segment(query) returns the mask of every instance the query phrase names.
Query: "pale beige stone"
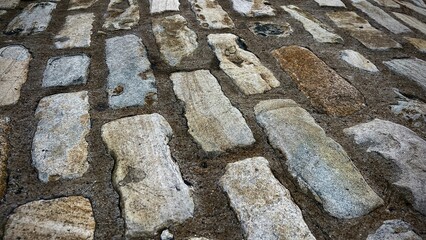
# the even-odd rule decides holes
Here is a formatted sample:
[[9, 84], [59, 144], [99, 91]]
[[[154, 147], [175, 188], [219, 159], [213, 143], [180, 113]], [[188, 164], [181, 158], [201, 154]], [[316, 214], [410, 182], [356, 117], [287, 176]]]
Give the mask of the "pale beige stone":
[[379, 71], [375, 65], [369, 60], [365, 58], [362, 54], [353, 50], [344, 50], [340, 52], [340, 57], [346, 62], [355, 67], [366, 71], [373, 72], [377, 72]]
[[95, 16], [93, 13], [80, 13], [82, 14], [71, 15], [67, 16], [66, 19], [65, 24], [60, 32], [54, 37], [56, 49], [57, 47], [59, 49], [68, 48], [89, 47], [91, 42], [92, 26]]
[[233, 28], [234, 24], [232, 20], [229, 16], [227, 12], [223, 10], [223, 9], [216, 0], [190, 0], [191, 5], [192, 9], [195, 13], [198, 21], [203, 28], [216, 29]]
[[149, 0], [150, 4], [150, 12], [151, 14], [160, 13], [168, 11], [179, 11], [179, 8], [180, 4], [179, 0]]
[[342, 7], [346, 8], [345, 4], [340, 0], [315, 0], [319, 5], [323, 7], [323, 6], [334, 7]]
[[82, 9], [86, 9], [90, 7], [99, 0], [70, 0], [69, 5], [68, 11], [69, 10], [75, 10]]
[[[105, 23], [103, 24], [103, 28], [110, 30], [129, 29], [138, 24], [140, 18], [139, 7], [137, 0], [111, 0], [108, 7], [105, 19]], [[123, 2], [126, 3], [123, 6]]]
[[409, 37], [405, 37], [405, 39], [409, 41], [412, 45], [416, 47], [418, 50], [419, 51], [423, 53], [426, 53], [426, 41], [425, 39], [413, 38]]

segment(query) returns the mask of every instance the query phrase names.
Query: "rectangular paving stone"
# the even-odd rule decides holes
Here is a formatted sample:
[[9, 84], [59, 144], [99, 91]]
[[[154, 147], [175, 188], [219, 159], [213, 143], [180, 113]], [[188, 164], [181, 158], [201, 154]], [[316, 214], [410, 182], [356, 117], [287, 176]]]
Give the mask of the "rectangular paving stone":
[[395, 8], [400, 8], [400, 5], [396, 2], [392, 0], [374, 0], [378, 5], [386, 7]]
[[315, 0], [319, 5], [323, 7], [323, 6], [334, 7], [342, 7], [346, 8], [345, 4], [340, 0]]
[[426, 61], [416, 58], [409, 58], [407, 59], [395, 59], [387, 61], [384, 61], [383, 64], [387, 66], [390, 70], [400, 75], [404, 76], [417, 83], [421, 86], [425, 88], [426, 88]]
[[28, 35], [38, 33], [43, 31], [47, 28], [49, 24], [51, 19], [51, 15], [52, 11], [56, 8], [56, 3], [46, 2], [42, 2], [38, 3], [31, 3], [26, 6], [18, 16], [15, 17], [8, 25], [5, 31], [5, 34], [11, 34]]
[[426, 35], [426, 23], [422, 22], [419, 20], [415, 18], [405, 14], [394, 12], [393, 13], [394, 15], [409, 26], [416, 29], [425, 35]]
[[242, 41], [238, 36], [231, 34], [208, 34], [208, 43], [212, 48], [217, 58], [220, 62], [220, 67], [233, 81], [242, 92], [247, 95], [262, 93], [264, 92], [280, 86], [280, 82], [275, 77], [271, 71], [263, 65], [256, 55], [241, 48], [238, 43]]
[[203, 28], [212, 29], [218, 29], [233, 28], [234, 24], [232, 20], [229, 16], [227, 12], [223, 10], [223, 9], [216, 0], [189, 0], [191, 7], [193, 11], [196, 15], [198, 21]]
[[270, 16], [275, 16], [275, 10], [272, 8], [270, 3], [266, 0], [232, 0], [233, 8], [235, 11], [244, 16], [249, 17]]
[[371, 4], [371, 3], [365, 0], [352, 0], [352, 5], [360, 10], [366, 14], [371, 18], [381, 25], [386, 28], [393, 33], [396, 34], [411, 32], [411, 30], [396, 20], [383, 10], [380, 8]]
[[140, 38], [134, 35], [127, 35], [106, 39], [106, 60], [109, 71], [107, 88], [108, 94], [108, 99], [110, 107], [115, 109], [133, 106], [142, 106], [146, 104], [151, 104], [157, 100], [157, 95], [156, 80], [151, 67], [151, 63], [149, 62], [146, 49]]
[[151, 14], [160, 13], [167, 11], [179, 11], [179, 7], [180, 3], [179, 0], [149, 0], [150, 4], [150, 12]]
[[93, 13], [80, 13], [82, 14], [71, 15], [67, 16], [66, 19], [65, 24], [60, 32], [54, 37], [55, 43], [56, 48], [61, 49], [66, 48], [70, 48], [89, 47], [91, 42], [92, 26], [95, 16]]
[[310, 33], [316, 41], [323, 43], [342, 43], [343, 39], [338, 35], [332, 32], [333, 30], [328, 26], [324, 24], [314, 17], [308, 13], [293, 5], [286, 6], [281, 6], [284, 10], [290, 14], [293, 18], [301, 22], [306, 31]]
[[113, 174], [113, 182], [120, 195], [120, 201], [122, 216], [125, 221], [125, 228], [126, 239], [149, 239], [164, 228], [179, 224], [192, 217], [194, 212], [194, 205], [189, 187], [184, 183], [178, 166], [173, 159], [168, 144], [173, 134], [170, 125], [161, 115], [160, 114], [141, 115], [119, 119], [102, 126], [102, 138], [115, 161], [115, 168]]
[[185, 105], [185, 116], [188, 122], [189, 132], [194, 138], [196, 142], [200, 144], [204, 151], [209, 152], [223, 152], [229, 149], [240, 146], [247, 146], [253, 144], [255, 140], [252, 133], [240, 111], [232, 106], [228, 98], [224, 95], [216, 78], [207, 70], [199, 70], [191, 72], [181, 72], [173, 73], [170, 78], [173, 82], [173, 88], [176, 95]]
[[4, 239], [88, 239], [94, 239], [95, 227], [96, 224], [94, 219], [92, 207], [89, 199], [79, 196], [72, 196], [68, 197], [63, 197], [50, 200], [43, 200], [33, 201], [17, 207], [9, 217], [6, 224]]
[[298, 46], [287, 46], [273, 51], [272, 54], [280, 64], [282, 69], [287, 72], [298, 87], [310, 100], [313, 106], [324, 111], [329, 115], [342, 116], [346, 116], [352, 114], [361, 109], [364, 105], [364, 99], [361, 93], [352, 85], [339, 75], [324, 62], [308, 49]]
[[277, 99], [262, 101], [254, 107], [257, 122], [261, 125], [268, 137], [270, 144], [285, 155], [288, 170], [297, 181], [303, 190], [309, 190], [328, 213], [334, 217], [348, 219], [363, 216], [383, 204], [383, 200], [376, 194], [366, 182], [345, 151], [337, 142], [327, 136], [323, 130], [309, 113], [292, 100]]
[[75, 10], [82, 9], [86, 9], [90, 7], [99, 0], [70, 0], [69, 5], [68, 11], [69, 10]]
[[123, 4], [123, 0], [111, 0], [108, 7], [105, 19], [105, 23], [103, 24], [103, 28], [109, 30], [131, 29], [134, 26], [138, 24], [140, 18], [139, 15], [139, 6], [137, 0], [126, 0], [125, 3], [127, 4]]
[[16, 8], [19, 5], [20, 1], [21, 0], [0, 0], [0, 9], [12, 9]]
[[331, 20], [340, 28], [349, 31], [350, 35], [359, 41], [365, 46], [370, 49], [375, 50], [386, 50], [392, 48], [401, 48], [400, 44], [389, 37], [387, 35], [371, 26], [368, 21], [362, 18], [354, 12], [346, 11], [342, 11], [338, 12], [330, 12], [326, 13]]
[[53, 181], [61, 179], [72, 179], [80, 177], [88, 170], [89, 166], [87, 159], [88, 149], [88, 144], [85, 139], [89, 132], [90, 128], [90, 121], [88, 95], [87, 91], [58, 94], [46, 97], [40, 100], [35, 115], [38, 121], [37, 128], [33, 141], [32, 152], [33, 165], [37, 169], [39, 179], [43, 182]]
[[25, 47], [18, 45], [10, 45], [0, 49], [0, 106], [15, 104], [17, 103], [20, 97], [20, 91], [22, 86], [27, 80], [29, 68], [29, 64], [32, 58], [30, 52]]
[[78, 54], [80, 55], [54, 57], [49, 59], [45, 70], [43, 76], [42, 87], [66, 86], [73, 85], [86, 84], [87, 81], [90, 62], [90, 57], [85, 54]]
[[177, 14], [171, 16], [155, 18], [152, 22], [152, 29], [163, 60], [171, 66], [175, 66], [179, 65], [183, 58], [189, 56], [197, 49], [198, 45], [197, 38], [197, 34], [187, 26], [187, 22], [183, 16]]
[[230, 205], [236, 213], [241, 225], [245, 239], [249, 240], [268, 239], [287, 239], [314, 240], [315, 238], [310, 231], [303, 218], [301, 210], [293, 201], [289, 191], [275, 178], [266, 159], [262, 157], [255, 157], [233, 163], [229, 163], [226, 167], [226, 171], [220, 180], [220, 184], [226, 193], [230, 201]]
[[426, 53], [426, 40], [424, 39], [415, 38], [405, 37], [405, 39], [409, 41], [412, 45], [418, 49], [418, 51], [423, 52], [421, 53]]
[[9, 141], [9, 135], [11, 131], [10, 121], [11, 120], [7, 117], [0, 116], [0, 201], [4, 196], [6, 192], [7, 184], [7, 164], [10, 153], [11, 147]]

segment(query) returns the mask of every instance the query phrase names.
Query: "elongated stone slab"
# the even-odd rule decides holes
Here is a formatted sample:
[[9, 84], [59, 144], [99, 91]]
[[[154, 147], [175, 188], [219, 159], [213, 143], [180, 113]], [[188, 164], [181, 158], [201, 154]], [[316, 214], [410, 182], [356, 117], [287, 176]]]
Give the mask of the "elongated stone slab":
[[331, 7], [342, 7], [346, 8], [346, 5], [340, 0], [315, 0], [315, 2], [316, 2], [322, 7], [326, 6]]
[[418, 51], [423, 52], [421, 53], [426, 53], [426, 40], [424, 39], [415, 38], [405, 37], [405, 39], [409, 41], [412, 45], [418, 49]]
[[352, 0], [352, 4], [357, 8], [366, 14], [371, 18], [381, 25], [386, 28], [393, 33], [396, 34], [411, 32], [411, 30], [396, 20], [383, 10], [380, 8], [371, 4], [371, 3], [365, 0]]
[[308, 49], [298, 46], [288, 46], [272, 51], [273, 55], [281, 65], [282, 69], [288, 73], [301, 91], [309, 98], [313, 106], [322, 110], [331, 115], [342, 116], [347, 116], [361, 109], [364, 105], [364, 98], [360, 92], [348, 82], [339, 75], [324, 62]]
[[326, 13], [331, 20], [339, 27], [349, 31], [350, 35], [359, 41], [365, 46], [370, 49], [377, 50], [385, 50], [391, 48], [401, 48], [400, 44], [393, 40], [385, 34], [371, 26], [368, 21], [362, 18], [354, 12], [344, 11], [338, 12], [330, 12]]
[[10, 119], [6, 117], [0, 117], [0, 199], [2, 199], [6, 192], [7, 182], [7, 162], [9, 157], [10, 151], [9, 135], [11, 130], [10, 125]]
[[179, 11], [179, 8], [180, 4], [179, 0], [149, 0], [150, 4], [150, 12], [151, 14], [160, 13], [167, 11]]
[[31, 59], [31, 55], [28, 50], [24, 47], [19, 45], [11, 45], [0, 49], [0, 106], [15, 104], [17, 103], [20, 97], [20, 92], [22, 85], [26, 82], [29, 69], [29, 64]]
[[392, 0], [375, 0], [373, 1], [380, 5], [385, 7], [396, 8], [400, 8], [400, 5], [396, 2]]
[[147, 52], [143, 44], [141, 39], [134, 35], [127, 35], [125, 36], [115, 37], [106, 40], [106, 60], [109, 71], [107, 88], [110, 108], [111, 107], [115, 109], [120, 108], [134, 106], [141, 106], [153, 103], [157, 98], [157, 90], [155, 77], [151, 69], [151, 64], [148, 59]]
[[16, 8], [19, 5], [20, 1], [21, 0], [0, 0], [0, 9], [12, 9]]
[[269, 16], [275, 16], [275, 10], [272, 8], [267, 0], [232, 0], [233, 5], [233, 9], [240, 14], [247, 17]]
[[210, 34], [208, 37], [208, 42], [214, 51], [216, 56], [220, 62], [220, 67], [233, 81], [244, 94], [248, 95], [262, 93], [273, 88], [279, 87], [280, 83], [275, 77], [272, 72], [261, 63], [257, 56], [252, 53], [241, 48], [238, 44], [242, 42], [238, 36], [231, 34]]
[[38, 105], [35, 115], [38, 121], [37, 129], [33, 140], [32, 153], [33, 164], [37, 170], [39, 179], [44, 182], [52, 181], [62, 179], [71, 179], [81, 177], [88, 169], [89, 165], [87, 159], [88, 149], [87, 151], [88, 144], [85, 139], [90, 129], [90, 121], [88, 95], [86, 90], [81, 92], [57, 94], [43, 98]]
[[75, 10], [82, 9], [86, 9], [90, 7], [99, 0], [70, 0], [69, 5], [68, 11], [69, 10]]
[[255, 157], [228, 164], [225, 173], [220, 180], [220, 184], [228, 196], [231, 206], [236, 213], [242, 227], [244, 235], [246, 240], [269, 239], [293, 239], [314, 240], [315, 238], [310, 231], [303, 218], [301, 210], [293, 201], [289, 191], [276, 179], [270, 169], [268, 161], [262, 157]]
[[170, 66], [176, 66], [180, 63], [183, 58], [188, 56], [192, 54], [196, 49], [198, 47], [197, 36], [194, 31], [187, 27], [187, 21], [180, 15], [176, 14], [168, 17], [157, 18], [153, 20], [152, 28], [162, 57]]
[[[103, 26], [104, 29], [113, 30], [126, 29], [130, 29], [134, 26], [138, 24], [140, 18], [139, 7], [137, 0], [115, 0], [111, 0], [108, 6], [104, 25]], [[125, 4], [123, 6], [123, 1]]]
[[185, 103], [185, 116], [188, 120], [189, 132], [194, 138], [196, 142], [200, 144], [204, 151], [209, 152], [223, 152], [229, 149], [240, 146], [247, 146], [253, 144], [255, 140], [251, 131], [239, 110], [232, 106], [229, 100], [222, 92], [219, 84], [214, 76], [207, 70], [197, 70], [199, 71], [173, 73], [170, 77], [173, 82], [174, 87], [174, 91], [178, 98]]
[[64, 197], [51, 200], [43, 200], [35, 201], [22, 205], [15, 209], [13, 213], [8, 218], [5, 229], [5, 239], [88, 239], [94, 239], [95, 225], [91, 204], [89, 200], [81, 196], [72, 196], [70, 197]]
[[42, 86], [45, 87], [61, 86], [65, 86], [83, 84], [87, 82], [88, 73], [90, 62], [90, 58], [85, 54], [79, 54], [81, 55], [68, 56], [54, 57], [49, 59], [45, 70], [43, 76]]
[[346, 62], [355, 67], [366, 71], [373, 72], [377, 72], [379, 71], [375, 65], [361, 54], [358, 52], [351, 50], [344, 50], [340, 52], [340, 57]]
[[328, 213], [337, 218], [353, 218], [363, 216], [383, 204], [383, 200], [370, 188], [343, 148], [331, 138], [327, 137], [324, 131], [315, 121], [309, 113], [292, 100], [277, 99], [262, 101], [255, 106], [256, 120], [264, 129], [272, 146], [286, 155], [288, 170], [304, 190], [309, 190]]
[[276, 24], [272, 22], [265, 22], [261, 21], [263, 22], [254, 22], [250, 28], [250, 32], [251, 31], [255, 34], [265, 37], [273, 36], [274, 37], [288, 37], [293, 31], [289, 23], [277, 24]]
[[71, 15], [66, 17], [65, 24], [60, 32], [54, 37], [56, 49], [57, 47], [59, 49], [68, 48], [89, 47], [91, 42], [92, 26], [95, 17], [93, 13], [83, 13], [81, 14]]
[[411, 2], [412, 2], [418, 6], [424, 8], [426, 8], [426, 3], [422, 0], [411, 0]]
[[405, 1], [398, 1], [398, 3], [416, 12], [425, 16], [426, 16], [426, 6], [422, 7], [420, 7]]
[[406, 77], [413, 81], [417, 82], [420, 85], [425, 88], [426, 88], [426, 61], [420, 60], [422, 59], [413, 58], [410, 58], [406, 59], [395, 59], [388, 61], [384, 61], [383, 64], [387, 66], [390, 70], [396, 73]]
[[414, 232], [412, 226], [409, 224], [401, 220], [397, 219], [393, 220], [390, 220], [384, 221], [382, 226], [381, 226], [377, 229], [375, 233], [371, 234], [368, 235], [367, 240], [403, 240], [422, 240], [422, 238]]
[[344, 133], [349, 136], [353, 137], [355, 142], [363, 146], [367, 147], [367, 152], [374, 152], [378, 153], [386, 159], [397, 165], [401, 172], [399, 175], [399, 180], [393, 184], [401, 187], [409, 189], [414, 197], [414, 208], [421, 212], [422, 214], [426, 214], [426, 141], [421, 138], [411, 130], [401, 125], [392, 122], [376, 119], [370, 122], [361, 124], [345, 129]]
[[192, 10], [195, 12], [198, 21], [203, 28], [212, 29], [220, 29], [233, 28], [234, 24], [232, 20], [229, 16], [227, 12], [223, 10], [223, 9], [216, 0], [190, 0]]
[[422, 33], [426, 35], [426, 23], [422, 22], [415, 18], [401, 13], [393, 12], [393, 14], [409, 26], [416, 29]]
[[28, 6], [23, 9], [22, 13], [13, 19], [8, 25], [5, 31], [6, 34], [11, 34], [28, 35], [38, 33], [44, 31], [48, 26], [50, 22], [51, 18], [51, 13], [56, 7], [56, 3], [46, 2], [42, 2], [40, 3], [32, 3], [28, 4]]
[[317, 41], [323, 43], [342, 43], [343, 39], [337, 34], [330, 32], [334, 31], [328, 26], [324, 24], [314, 17], [308, 13], [293, 5], [281, 6], [287, 12], [294, 18], [302, 23], [305, 30], [309, 32], [313, 37]]
[[159, 113], [149, 115], [142, 115], [120, 119], [106, 124], [102, 126], [102, 137], [116, 162], [113, 177], [113, 182], [119, 193], [122, 212], [126, 227], [126, 237], [151, 237], [161, 230], [174, 224], [180, 223], [193, 216], [194, 206], [190, 191], [183, 181], [179, 168], [172, 158], [168, 144], [172, 134], [172, 129], [166, 120]]

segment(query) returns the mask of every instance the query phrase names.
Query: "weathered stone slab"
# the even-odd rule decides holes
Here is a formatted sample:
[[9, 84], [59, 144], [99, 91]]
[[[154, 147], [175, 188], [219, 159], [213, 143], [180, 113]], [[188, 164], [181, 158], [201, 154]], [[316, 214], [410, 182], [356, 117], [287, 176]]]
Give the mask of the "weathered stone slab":
[[351, 50], [344, 50], [340, 52], [340, 56], [344, 61], [357, 68], [371, 72], [377, 72], [379, 71], [375, 65], [361, 54], [358, 52]]
[[371, 3], [365, 0], [352, 0], [352, 5], [354, 6], [366, 14], [371, 18], [381, 25], [386, 28], [393, 33], [396, 34], [411, 32], [411, 30], [390, 16], [390, 15], [380, 8], [371, 4]]
[[250, 28], [251, 31], [255, 34], [266, 37], [266, 36], [283, 37], [288, 37], [293, 31], [290, 25], [291, 24], [286, 23], [282, 24], [276, 24], [272, 22], [255, 22]]
[[420, 7], [405, 1], [398, 1], [398, 3], [416, 12], [425, 16], [426, 16], [426, 6], [422, 7]]
[[418, 6], [424, 8], [426, 8], [426, 3], [422, 0], [411, 0], [411, 2], [412, 2]]
[[422, 33], [426, 35], [426, 23], [424, 23], [413, 17], [401, 13], [393, 12], [394, 15], [411, 27], [416, 29]]
[[394, 91], [397, 95], [399, 99], [397, 103], [397, 104], [389, 106], [391, 107], [391, 111], [395, 114], [402, 117], [408, 121], [406, 122], [412, 123], [414, 127], [420, 127], [426, 124], [426, 103], [423, 102], [419, 100], [413, 99], [411, 99], [405, 96], [397, 90]]
[[360, 92], [308, 49], [298, 46], [288, 46], [272, 51], [273, 55], [281, 65], [282, 69], [288, 73], [301, 91], [309, 98], [313, 106], [331, 115], [342, 116], [347, 116], [361, 109], [364, 105], [364, 98]]
[[171, 16], [159, 18], [154, 19], [152, 26], [156, 41], [163, 59], [165, 61], [171, 66], [176, 66], [180, 63], [183, 58], [188, 56], [192, 54], [196, 49], [198, 47], [197, 36], [194, 31], [187, 27], [187, 21], [180, 15], [176, 14]]
[[392, 0], [375, 0], [373, 1], [380, 5], [385, 7], [396, 8], [400, 8], [400, 5], [396, 2]]
[[142, 237], [155, 235], [159, 231], [174, 224], [180, 223], [193, 216], [194, 205], [189, 188], [184, 183], [178, 166], [172, 158], [168, 144], [172, 134], [172, 129], [166, 120], [159, 113], [149, 115], [142, 115], [120, 119], [103, 125], [102, 130], [102, 137], [116, 162], [113, 177], [113, 182], [120, 195], [121, 208], [126, 227], [126, 238]]
[[192, 10], [195, 12], [198, 21], [203, 28], [212, 29], [218, 29], [233, 28], [234, 24], [232, 20], [229, 16], [227, 12], [223, 10], [223, 9], [216, 0], [190, 0]]
[[255, 140], [251, 131], [239, 110], [232, 106], [229, 100], [222, 92], [219, 84], [214, 76], [207, 70], [199, 70], [191, 72], [181, 72], [173, 73], [170, 78], [173, 82], [174, 87], [174, 91], [178, 98], [185, 103], [185, 116], [188, 122], [189, 132], [194, 138], [196, 142], [200, 144], [204, 151], [209, 152], [223, 152], [229, 149], [240, 146], [247, 146], [253, 144]]
[[21, 0], [0, 0], [0, 9], [12, 9], [16, 8], [19, 5], [20, 1]]
[[262, 101], [255, 107], [256, 120], [264, 129], [272, 146], [282, 152], [287, 158], [286, 164], [290, 173], [296, 179], [303, 190], [309, 190], [328, 213], [337, 218], [353, 218], [363, 216], [383, 204], [383, 200], [370, 188], [343, 148], [331, 138], [327, 137], [324, 131], [315, 121], [309, 113], [292, 100], [277, 99]]
[[407, 59], [395, 59], [388, 61], [384, 61], [383, 63], [392, 71], [408, 78], [411, 80], [416, 82], [423, 87], [426, 88], [426, 61], [420, 60], [422, 59], [413, 58], [409, 58]]
[[152, 14], [157, 13], [161, 13], [167, 11], [179, 11], [179, 7], [180, 3], [179, 0], [149, 0], [150, 4], [150, 13]]
[[20, 92], [22, 85], [26, 82], [29, 68], [29, 63], [31, 59], [31, 55], [28, 50], [24, 47], [19, 45], [10, 45], [12, 46], [7, 46], [0, 49], [0, 106], [15, 104], [17, 103], [20, 97]]
[[71, 179], [81, 177], [88, 169], [89, 165], [87, 159], [88, 149], [88, 144], [85, 139], [90, 129], [90, 121], [88, 95], [86, 90], [81, 92], [57, 94], [43, 98], [38, 105], [35, 115], [38, 121], [37, 129], [33, 140], [32, 153], [33, 164], [37, 170], [39, 179], [44, 182], [52, 181], [62, 179]]
[[71, 15], [67, 16], [65, 24], [60, 32], [54, 37], [56, 49], [57, 47], [59, 49], [68, 48], [89, 47], [91, 42], [92, 26], [95, 17], [93, 13], [83, 13], [81, 14]]
[[371, 26], [368, 21], [362, 18], [354, 12], [344, 11], [338, 12], [330, 12], [326, 13], [331, 20], [339, 27], [349, 31], [350, 35], [359, 41], [365, 46], [370, 49], [377, 50], [384, 50], [392, 48], [401, 48], [401, 45], [389, 37], [387, 35]]
[[269, 16], [275, 16], [275, 10], [271, 7], [269, 2], [266, 0], [232, 0], [233, 5], [233, 9], [240, 14], [247, 17]]
[[89, 200], [81, 196], [73, 196], [69, 197], [64, 197], [51, 200], [44, 200], [34, 201], [20, 206], [10, 215], [6, 224], [4, 239], [79, 239], [83, 240], [94, 239], [95, 225], [91, 204]]
[[23, 9], [22, 13], [13, 19], [8, 25], [5, 31], [6, 34], [11, 34], [28, 35], [33, 34], [44, 31], [48, 26], [51, 19], [51, 13], [56, 7], [56, 3], [46, 2], [39, 3], [32, 3], [28, 4], [28, 6]]
[[244, 94], [248, 95], [262, 93], [277, 87], [281, 84], [275, 77], [272, 72], [261, 63], [257, 56], [250, 52], [242, 49], [239, 44], [243, 42], [238, 36], [231, 34], [208, 34], [208, 41], [220, 63], [220, 67], [233, 81]]
[[409, 37], [405, 37], [405, 39], [409, 41], [412, 45], [418, 49], [418, 51], [423, 52], [421, 53], [426, 53], [426, 41], [425, 39], [413, 38]]
[[147, 52], [143, 44], [141, 39], [134, 35], [127, 35], [111, 38], [106, 40], [106, 60], [109, 70], [107, 90], [109, 97], [109, 105], [114, 109], [133, 106], [142, 106], [146, 104], [151, 104], [157, 100], [157, 95], [156, 80], [152, 70], [151, 69], [151, 64], [148, 59]]
[[342, 7], [346, 8], [345, 4], [340, 0], [315, 0], [315, 2], [316, 2], [322, 7], [326, 6], [331, 7]]
[[1, 200], [6, 192], [7, 184], [7, 162], [9, 157], [10, 151], [10, 144], [8, 138], [11, 129], [10, 126], [10, 119], [6, 117], [0, 117], [0, 200]]
[[399, 176], [399, 180], [393, 184], [401, 187], [409, 189], [414, 197], [414, 208], [421, 212], [422, 214], [426, 214], [426, 141], [421, 138], [409, 129], [401, 125], [392, 122], [376, 119], [370, 122], [357, 125], [350, 128], [344, 129], [344, 133], [354, 138], [355, 142], [363, 146], [368, 147], [366, 152], [374, 152], [378, 153], [386, 159], [392, 162], [398, 166], [401, 172]]
[[397, 219], [395, 220], [390, 220], [384, 221], [382, 226], [380, 226], [379, 230], [378, 228], [374, 234], [369, 234], [367, 238], [367, 240], [421, 240], [422, 238], [414, 232], [411, 225], [401, 220]]
[[105, 19], [105, 23], [103, 24], [103, 28], [110, 30], [129, 29], [138, 24], [140, 18], [139, 7], [137, 0], [111, 0], [108, 7]]
[[301, 210], [293, 201], [289, 191], [275, 178], [269, 167], [268, 161], [262, 157], [256, 157], [228, 164], [224, 175], [220, 180], [220, 184], [228, 196], [231, 206], [236, 213], [242, 227], [244, 236], [247, 240], [268, 239], [293, 239], [314, 240], [315, 238], [310, 231], [303, 218]]
[[86, 9], [90, 7], [99, 0], [70, 0], [69, 5], [68, 11], [69, 10], [75, 10], [82, 9]]
[[65, 86], [83, 84], [87, 82], [88, 73], [90, 62], [90, 58], [85, 54], [79, 54], [81, 55], [68, 56], [54, 57], [49, 59], [45, 70], [43, 76], [42, 86], [45, 87], [61, 86]]
[[286, 6], [281, 6], [285, 11], [289, 13], [292, 17], [301, 22], [306, 31], [310, 33], [316, 41], [323, 43], [342, 43], [343, 39], [338, 35], [332, 32], [333, 30], [328, 26], [324, 24], [314, 17], [308, 13], [293, 5]]

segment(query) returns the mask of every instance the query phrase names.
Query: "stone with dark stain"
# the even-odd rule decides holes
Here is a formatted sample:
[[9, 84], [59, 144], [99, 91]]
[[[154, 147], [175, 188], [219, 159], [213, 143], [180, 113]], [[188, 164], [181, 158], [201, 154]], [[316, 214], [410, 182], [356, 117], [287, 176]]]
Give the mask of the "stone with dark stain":
[[286, 23], [282, 24], [277, 24], [270, 22], [255, 22], [250, 28], [251, 31], [255, 34], [266, 37], [267, 36], [282, 37], [286, 37], [290, 35], [293, 31], [290, 25], [291, 24]]

